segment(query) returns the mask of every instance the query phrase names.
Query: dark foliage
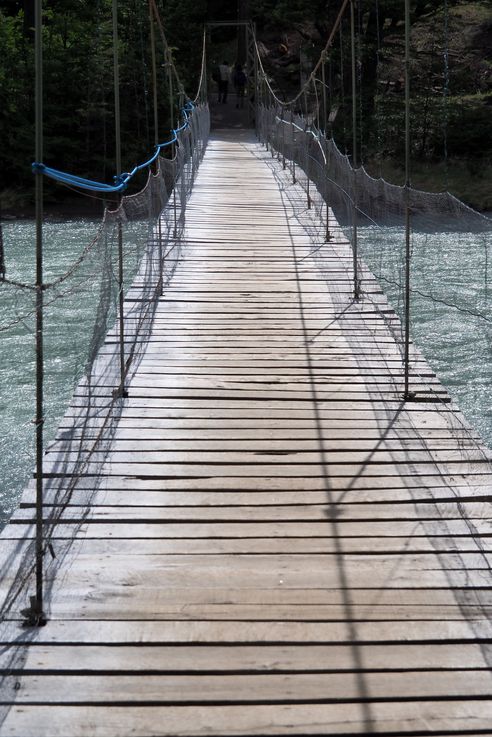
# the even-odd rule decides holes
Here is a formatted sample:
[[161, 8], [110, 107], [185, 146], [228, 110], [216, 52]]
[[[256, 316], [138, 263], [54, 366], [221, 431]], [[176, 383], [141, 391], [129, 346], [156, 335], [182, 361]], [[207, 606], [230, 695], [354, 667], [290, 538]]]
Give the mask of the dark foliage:
[[[44, 53], [45, 163], [87, 177], [109, 181], [115, 173], [113, 66], [111, 0], [44, 0]], [[444, 14], [444, 0], [414, 0], [412, 7], [412, 92], [414, 100], [414, 156], [431, 160], [441, 159], [445, 152], [467, 158], [482, 156], [491, 146], [489, 123], [492, 88], [492, 77], [487, 55], [492, 39], [492, 19], [486, 4], [448, 1], [449, 13]], [[195, 95], [200, 64], [203, 23], [214, 20], [234, 22], [238, 18], [251, 18], [256, 23], [265, 53], [265, 64], [280, 91], [288, 96], [298, 90], [303, 73], [317, 60], [340, 7], [340, 1], [309, 0], [157, 0], [162, 20], [188, 95]], [[357, 70], [359, 143], [363, 158], [378, 155], [401, 157], [401, 132], [403, 117], [403, 2], [399, 0], [360, 0], [356, 12], [358, 66]], [[33, 1], [29, 0], [3, 0], [0, 18], [0, 131], [1, 141], [0, 189], [32, 188], [34, 81]], [[143, 160], [154, 146], [153, 101], [148, 0], [119, 0], [119, 46], [123, 157], [124, 170]], [[326, 67], [329, 109], [337, 111], [333, 132], [342, 149], [351, 150], [350, 53], [348, 17], [343, 24], [342, 41], [338, 33]], [[170, 123], [167, 72], [160, 35], [156, 30], [158, 65], [159, 111], [159, 139], [166, 139]], [[212, 41], [221, 49], [234, 46], [235, 28], [215, 29]], [[309, 104], [315, 108], [314, 95]]]

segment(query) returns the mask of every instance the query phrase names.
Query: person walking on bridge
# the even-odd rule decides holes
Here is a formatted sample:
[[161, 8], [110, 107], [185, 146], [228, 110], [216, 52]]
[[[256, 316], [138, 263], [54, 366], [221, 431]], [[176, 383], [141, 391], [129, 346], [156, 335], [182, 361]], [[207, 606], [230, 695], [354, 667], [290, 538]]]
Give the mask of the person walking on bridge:
[[223, 63], [219, 65], [219, 78], [218, 82], [219, 90], [219, 103], [227, 103], [228, 88], [231, 71], [227, 61], [223, 61]]

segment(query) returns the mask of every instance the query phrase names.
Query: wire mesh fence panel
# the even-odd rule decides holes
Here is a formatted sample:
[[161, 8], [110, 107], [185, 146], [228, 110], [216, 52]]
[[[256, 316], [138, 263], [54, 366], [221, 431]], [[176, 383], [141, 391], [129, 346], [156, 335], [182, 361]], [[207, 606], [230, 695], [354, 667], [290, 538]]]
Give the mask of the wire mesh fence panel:
[[[157, 304], [179, 261], [187, 200], [199, 162], [204, 152], [209, 130], [209, 108], [198, 104], [190, 118], [190, 125], [179, 134], [172, 159], [158, 158], [156, 173], [149, 174], [145, 187], [137, 194], [123, 197], [117, 209], [106, 209], [101, 223], [90, 222], [54, 224], [45, 226], [44, 351], [45, 437], [48, 442], [44, 468], [45, 532], [44, 541], [48, 545], [83, 477], [91, 478], [77, 498], [77, 522], [81, 523], [89, 508], [90, 498], [100, 483], [100, 475], [124, 401], [121, 390], [121, 360], [123, 356], [125, 386], [130, 381], [145, 348]], [[33, 268], [32, 229], [29, 225], [25, 234], [26, 248], [16, 248], [20, 258], [11, 270], [7, 234], [5, 256], [8, 278], [0, 283], [2, 353], [0, 369], [3, 408], [14, 407], [19, 400], [24, 406], [4, 414], [2, 422], [2, 462], [7, 470], [7, 489], [1, 503], [4, 523], [18, 504], [19, 493], [34, 464], [33, 418], [34, 414], [34, 370], [35, 290], [29, 282], [22, 282]], [[120, 283], [118, 246], [121, 232], [123, 254], [124, 332], [120, 336], [119, 303]], [[24, 496], [24, 507], [34, 509], [34, 498], [28, 487]], [[32, 551], [26, 551], [25, 563], [28, 569], [32, 566]], [[6, 597], [4, 612], [12, 605], [12, 597]]]
[[[394, 185], [372, 177], [361, 167], [354, 169], [348, 157], [341, 153], [336, 144], [304, 117], [273, 104], [258, 106], [258, 132], [261, 141], [271, 147], [288, 171], [291, 178], [304, 192], [297, 209], [312, 208], [318, 219], [313, 218], [306, 224], [317, 246], [313, 251], [320, 269], [327, 274], [337, 241], [340, 236], [356, 250], [352, 263], [345, 266], [360, 279], [360, 297], [379, 310], [380, 298], [374, 293], [372, 275], [376, 276], [392, 307], [403, 320], [405, 309], [405, 278], [408, 265], [410, 287], [409, 298], [411, 336], [457, 400], [466, 417], [480, 432], [486, 441], [492, 444], [492, 425], [487, 407], [492, 405], [492, 352], [491, 347], [492, 293], [490, 281], [490, 250], [492, 246], [492, 220], [472, 209], [449, 193], [430, 193]], [[403, 355], [403, 322], [392, 320], [388, 325]], [[408, 207], [410, 221], [410, 259], [406, 260], [405, 220]], [[418, 353], [414, 352], [411, 361], [412, 376], [419, 381]]]

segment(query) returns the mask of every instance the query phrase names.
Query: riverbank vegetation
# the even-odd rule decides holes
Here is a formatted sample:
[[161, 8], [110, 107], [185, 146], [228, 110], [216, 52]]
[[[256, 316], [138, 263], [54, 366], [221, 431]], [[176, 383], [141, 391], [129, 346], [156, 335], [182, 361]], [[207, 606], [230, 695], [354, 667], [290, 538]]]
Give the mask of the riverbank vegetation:
[[[412, 4], [412, 185], [431, 191], [447, 189], [477, 209], [492, 209], [491, 161], [492, 61], [492, 12], [486, 0], [475, 2], [448, 0], [414, 0]], [[110, 181], [115, 172], [111, 0], [45, 0], [44, 55], [45, 163], [95, 180]], [[359, 0], [356, 13], [358, 110], [358, 143], [361, 161], [370, 173], [401, 185], [403, 152], [404, 33], [403, 3], [392, 0]], [[34, 70], [33, 3], [28, 0], [4, 0], [0, 14], [0, 90], [0, 138], [1, 142], [0, 197], [4, 212], [28, 212], [32, 201]], [[276, 89], [286, 97], [297, 90], [319, 56], [341, 3], [309, 0], [240, 0], [240, 11], [256, 23], [264, 65]], [[147, 0], [119, 0], [119, 43], [123, 160], [125, 171], [144, 159], [154, 143], [151, 61]], [[238, 4], [221, 0], [158, 0], [159, 9], [187, 90], [194, 95], [200, 66], [202, 25], [209, 20], [237, 20]], [[327, 60], [328, 104], [332, 114], [332, 132], [341, 150], [350, 154], [352, 145], [350, 86], [351, 81], [349, 23], [347, 18]], [[168, 107], [167, 69], [158, 32], [159, 138], [164, 140], [171, 123]], [[219, 43], [234, 46], [235, 28], [224, 29], [212, 35]], [[47, 182], [47, 201], [54, 202], [71, 193]]]

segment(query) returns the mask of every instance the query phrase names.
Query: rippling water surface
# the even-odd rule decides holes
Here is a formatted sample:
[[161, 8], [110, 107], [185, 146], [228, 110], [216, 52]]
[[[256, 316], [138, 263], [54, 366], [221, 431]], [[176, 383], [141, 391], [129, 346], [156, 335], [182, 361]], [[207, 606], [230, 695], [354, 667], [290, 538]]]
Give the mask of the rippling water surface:
[[[492, 240], [489, 233], [463, 232], [456, 233], [414, 232], [411, 239], [411, 327], [412, 337], [460, 407], [468, 420], [479, 432], [488, 445], [492, 447]], [[380, 228], [375, 226], [360, 229], [359, 240], [363, 257], [369, 267], [378, 278], [394, 309], [403, 316], [404, 252], [405, 235], [402, 228]]]
[[[33, 420], [35, 416], [35, 343], [34, 294], [30, 291], [0, 285], [0, 474], [2, 481], [0, 496], [0, 522], [10, 515], [18, 502], [18, 498], [34, 467], [35, 447]], [[82, 269], [56, 291], [57, 299], [52, 301], [56, 292], [45, 291], [45, 407], [46, 411], [45, 436], [47, 442], [52, 439], [72, 393], [74, 385], [83, 372], [83, 357], [86, 353], [87, 335], [93, 330], [95, 309], [99, 296], [99, 285], [89, 281]], [[64, 274], [97, 232], [99, 224], [88, 220], [65, 223], [47, 223], [44, 227], [44, 281], [48, 282]], [[8, 279], [30, 284], [35, 281], [35, 248], [34, 223], [28, 220], [2, 224], [7, 274]]]

